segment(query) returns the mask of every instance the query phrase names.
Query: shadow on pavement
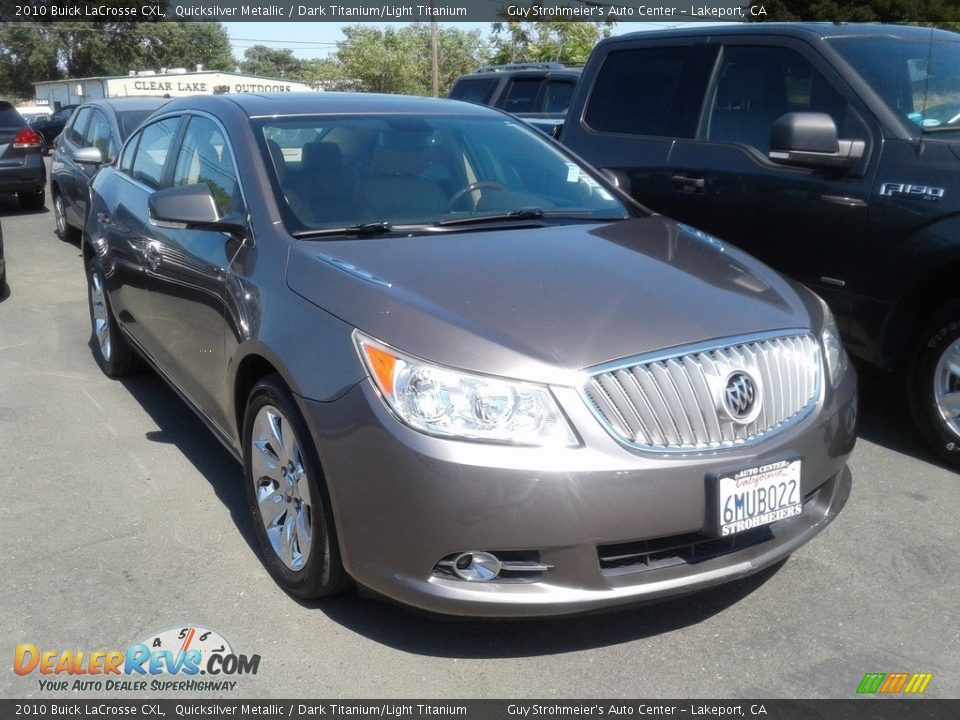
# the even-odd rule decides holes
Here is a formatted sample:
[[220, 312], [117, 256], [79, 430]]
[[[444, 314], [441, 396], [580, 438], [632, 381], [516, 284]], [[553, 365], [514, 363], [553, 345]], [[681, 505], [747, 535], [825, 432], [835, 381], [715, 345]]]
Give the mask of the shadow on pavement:
[[859, 382], [860, 410], [857, 433], [858, 437], [907, 456], [950, 470], [928, 446], [915, 426], [906, 398], [902, 380], [898, 375], [886, 373], [863, 363], [857, 363]]

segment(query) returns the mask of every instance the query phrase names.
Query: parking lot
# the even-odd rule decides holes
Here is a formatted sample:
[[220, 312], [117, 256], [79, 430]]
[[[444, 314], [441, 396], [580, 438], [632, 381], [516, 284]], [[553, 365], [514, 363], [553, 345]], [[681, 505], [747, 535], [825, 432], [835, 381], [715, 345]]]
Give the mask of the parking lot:
[[855, 486], [847, 508], [826, 531], [780, 566], [724, 588], [656, 605], [591, 617], [529, 622], [463, 622], [434, 619], [353, 592], [326, 602], [300, 603], [283, 594], [261, 566], [240, 483], [241, 469], [170, 388], [151, 373], [115, 382], [103, 377], [91, 354], [84, 274], [77, 246], [56, 239], [51, 211], [21, 214], [12, 198], [0, 198], [10, 291], [0, 305], [0, 600], [6, 671], [0, 674], [0, 697], [71, 696], [71, 692], [42, 692], [36, 674], [20, 677], [9, 670], [16, 644], [33, 643], [43, 650], [120, 650], [171, 627], [216, 629], [238, 653], [262, 656], [256, 675], [237, 676], [235, 690], [186, 696], [371, 698], [503, 698], [852, 697], [865, 672], [933, 672], [926, 697], [960, 697], [956, 647], [959, 639], [958, 475], [938, 464], [915, 434], [893, 380], [862, 370], [860, 438], [850, 464]]

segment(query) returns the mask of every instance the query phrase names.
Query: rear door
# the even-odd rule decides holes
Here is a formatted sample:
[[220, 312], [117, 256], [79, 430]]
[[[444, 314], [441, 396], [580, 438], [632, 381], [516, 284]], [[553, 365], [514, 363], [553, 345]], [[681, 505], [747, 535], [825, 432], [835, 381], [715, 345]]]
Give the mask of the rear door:
[[[870, 116], [839, 76], [809, 45], [794, 38], [724, 38], [707, 92], [696, 138], [678, 139], [670, 157], [667, 191], [656, 209], [738, 245], [779, 270], [807, 284], [824, 296], [841, 316], [848, 314], [853, 301], [846, 283], [852, 277], [862, 251], [872, 179], [875, 173], [879, 129], [868, 122]], [[787, 112], [825, 112], [833, 118], [841, 138], [866, 141], [867, 154], [856, 169], [843, 173], [789, 167], [771, 162], [767, 156], [772, 125]]]
[[594, 53], [581, 78], [594, 78], [591, 86], [579, 85], [572, 109], [582, 107], [578, 117], [568, 117], [560, 140], [596, 167], [612, 171], [628, 180], [633, 197], [649, 207], [659, 210], [665, 200], [667, 181], [667, 167], [671, 151], [678, 138], [691, 138], [695, 136], [704, 90], [707, 85], [714, 47], [708, 47], [704, 39], [695, 37], [664, 39], [638, 44], [608, 44], [605, 55]]

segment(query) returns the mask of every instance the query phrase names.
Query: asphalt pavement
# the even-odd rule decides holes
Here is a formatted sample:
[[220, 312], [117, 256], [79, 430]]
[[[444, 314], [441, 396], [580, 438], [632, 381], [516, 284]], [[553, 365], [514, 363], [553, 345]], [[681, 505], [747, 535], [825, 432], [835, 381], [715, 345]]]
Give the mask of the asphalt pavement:
[[[151, 373], [116, 382], [104, 377], [93, 359], [83, 270], [78, 247], [55, 238], [52, 211], [21, 213], [12, 199], [0, 197], [10, 290], [0, 304], [0, 609], [0, 698], [138, 696], [137, 692], [72, 691], [73, 683], [93, 676], [12, 672], [16, 645], [32, 643], [41, 651], [117, 651], [173, 628], [213, 629], [239, 654], [261, 656], [256, 674], [220, 676], [238, 684], [231, 690], [200, 693], [173, 689], [138, 694], [151, 697], [477, 698], [852, 698], [865, 672], [933, 673], [925, 697], [960, 698], [960, 541], [957, 520], [960, 476], [939, 464], [915, 435], [893, 379], [863, 371], [860, 439], [850, 463], [855, 485], [847, 508], [831, 526], [778, 567], [719, 589], [651, 606], [583, 618], [507, 622], [442, 620], [352, 593], [325, 602], [299, 603], [280, 591], [262, 567], [244, 502], [240, 468], [171, 389]], [[40, 680], [68, 680], [67, 690], [42, 690]]]

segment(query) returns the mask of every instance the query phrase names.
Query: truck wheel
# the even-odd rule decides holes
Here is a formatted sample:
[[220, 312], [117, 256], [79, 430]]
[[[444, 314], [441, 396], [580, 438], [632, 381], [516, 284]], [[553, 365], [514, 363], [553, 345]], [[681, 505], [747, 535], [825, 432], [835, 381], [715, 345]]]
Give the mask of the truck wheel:
[[960, 301], [954, 301], [947, 304], [921, 335], [907, 373], [908, 398], [915, 421], [923, 434], [940, 456], [954, 467], [960, 467]]

